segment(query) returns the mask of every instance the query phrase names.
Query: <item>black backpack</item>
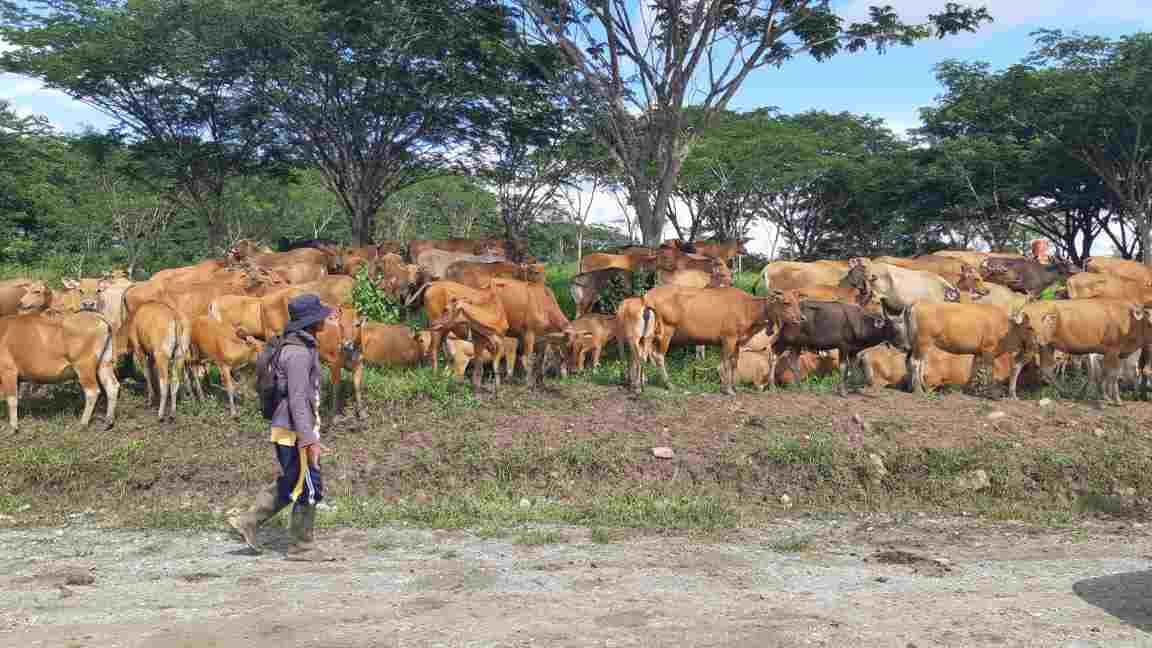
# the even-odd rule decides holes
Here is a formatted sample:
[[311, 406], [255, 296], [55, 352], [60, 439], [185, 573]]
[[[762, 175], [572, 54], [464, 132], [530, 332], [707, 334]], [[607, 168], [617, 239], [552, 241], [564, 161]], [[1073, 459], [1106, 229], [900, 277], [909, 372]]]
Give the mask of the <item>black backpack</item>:
[[280, 353], [286, 344], [285, 336], [276, 336], [265, 345], [255, 360], [256, 374], [256, 386], [263, 417], [267, 420], [272, 419], [280, 403], [286, 395], [277, 380]]

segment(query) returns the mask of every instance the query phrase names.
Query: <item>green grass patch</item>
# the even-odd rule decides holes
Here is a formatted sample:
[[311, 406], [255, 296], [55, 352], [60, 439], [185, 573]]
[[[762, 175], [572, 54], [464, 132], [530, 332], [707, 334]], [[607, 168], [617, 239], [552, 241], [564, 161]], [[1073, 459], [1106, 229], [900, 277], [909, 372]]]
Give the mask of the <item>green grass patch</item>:
[[790, 536], [770, 541], [767, 546], [771, 550], [778, 553], [799, 553], [804, 551], [810, 546], [811, 542], [809, 538], [797, 535]]
[[600, 527], [593, 527], [590, 532], [590, 541], [596, 544], [609, 544], [615, 541], [615, 534], [610, 530]]

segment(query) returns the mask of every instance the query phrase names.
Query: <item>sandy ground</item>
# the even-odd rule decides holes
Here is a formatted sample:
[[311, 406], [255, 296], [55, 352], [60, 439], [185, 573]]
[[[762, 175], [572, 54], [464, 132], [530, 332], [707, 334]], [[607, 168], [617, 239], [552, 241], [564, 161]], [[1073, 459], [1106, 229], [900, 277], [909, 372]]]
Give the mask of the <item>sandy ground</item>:
[[1147, 527], [1137, 522], [1091, 522], [1073, 528], [1051, 529], [905, 514], [783, 519], [767, 527], [700, 538], [624, 535], [609, 544], [593, 544], [586, 529], [559, 528], [563, 543], [534, 547], [515, 544], [515, 530], [508, 538], [484, 540], [471, 533], [393, 528], [373, 530], [322, 530], [323, 541], [343, 559], [325, 564], [292, 563], [282, 559], [284, 529], [273, 527], [263, 534], [270, 550], [251, 556], [228, 534], [104, 530], [80, 524], [58, 529], [0, 531], [0, 646], [155, 646], [165, 648], [223, 646], [700, 646], [1152, 646], [1152, 559]]

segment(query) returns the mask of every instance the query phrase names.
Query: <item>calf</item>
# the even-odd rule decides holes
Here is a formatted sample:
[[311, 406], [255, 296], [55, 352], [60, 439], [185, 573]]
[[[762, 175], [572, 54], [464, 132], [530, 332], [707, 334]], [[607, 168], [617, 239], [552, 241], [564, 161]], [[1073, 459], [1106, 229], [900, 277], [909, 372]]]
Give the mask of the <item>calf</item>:
[[573, 367], [575, 371], [584, 371], [587, 354], [591, 353], [593, 370], [598, 369], [600, 365], [600, 359], [604, 346], [615, 339], [617, 334], [617, 326], [616, 315], [588, 314], [573, 321], [567, 332], [568, 337], [567, 344], [568, 365]]
[[126, 335], [127, 347], [132, 353], [137, 370], [144, 374], [150, 400], [157, 395], [159, 403], [158, 416], [162, 422], [165, 418], [166, 410], [169, 419], [173, 419], [182, 375], [185, 369], [185, 362], [190, 346], [190, 332], [186, 320], [171, 306], [157, 302], [149, 302], [140, 306], [126, 324]]
[[[857, 361], [857, 354], [864, 349], [886, 342], [903, 343], [901, 328], [896, 319], [867, 313], [859, 305], [822, 301], [806, 301], [801, 304], [803, 318], [800, 322], [783, 325], [773, 347], [777, 355], [789, 350], [793, 375], [800, 375], [799, 354], [803, 351], [818, 351], [837, 350], [839, 354], [841, 379], [837, 391], [842, 396], [847, 395], [846, 387], [850, 369]], [[775, 369], [769, 375], [775, 375]]]
[[192, 371], [191, 385], [197, 398], [204, 399], [202, 384], [209, 363], [215, 364], [220, 372], [221, 380], [228, 396], [230, 413], [233, 417], [238, 414], [235, 403], [236, 387], [232, 376], [232, 372], [253, 362], [264, 345], [244, 330], [205, 316], [197, 316], [191, 320], [191, 350], [190, 367]]
[[[909, 391], [925, 391], [924, 385], [925, 363], [929, 357], [930, 350], [935, 349], [953, 354], [974, 355], [980, 363], [972, 372], [978, 376], [979, 368], [990, 369], [997, 357], [1005, 353], [1019, 353], [1017, 365], [1022, 367], [1021, 360], [1032, 347], [1030, 341], [1033, 320], [1024, 312], [1010, 316], [1002, 307], [974, 304], [916, 304], [904, 311], [904, 321], [908, 344], [907, 363], [910, 376]], [[1014, 378], [1009, 385], [1009, 398], [1016, 398], [1016, 386]], [[1014, 367], [1014, 377], [1019, 370]]]
[[[1152, 324], [1149, 310], [1141, 305], [1123, 300], [1107, 299], [1084, 299], [1051, 301], [1028, 304], [1021, 313], [1035, 322], [1029, 342], [1049, 356], [1054, 349], [1072, 354], [1103, 354], [1103, 374], [1097, 383], [1102, 399], [1122, 405], [1119, 389], [1119, 377], [1121, 361], [1136, 352], [1144, 350], [1152, 341]], [[1018, 359], [1014, 372], [1013, 383], [1021, 361]], [[1042, 365], [1046, 367], [1051, 365], [1045, 360]]]
[[[503, 335], [507, 332], [508, 319], [502, 302], [494, 290], [480, 290], [449, 281], [434, 281], [423, 286], [413, 295], [418, 297], [423, 293], [425, 312], [429, 323], [443, 319], [448, 314], [450, 302], [460, 300], [491, 311], [490, 316], [494, 326], [499, 329], [501, 320], [504, 328], [498, 334]], [[449, 329], [444, 327], [436, 328], [429, 326], [430, 335], [429, 346], [433, 368], [438, 369], [438, 352], [444, 335]], [[466, 337], [468, 327], [465, 325], [456, 332], [458, 337]]]
[[78, 379], [86, 397], [80, 424], [89, 425], [102, 386], [107, 396], [106, 426], [110, 429], [114, 424], [119, 385], [115, 375], [114, 330], [105, 318], [93, 312], [79, 312], [52, 316], [40, 313], [30, 313], [0, 318], [0, 390], [7, 401], [9, 421], [12, 432], [18, 431], [18, 385], [20, 381], [44, 384], [53, 384]]
[[[483, 303], [474, 303], [464, 298], [454, 296], [449, 301], [444, 313], [438, 318], [430, 323], [429, 327], [434, 341], [447, 332], [454, 332], [458, 336], [470, 336], [478, 346], [480, 355], [489, 354], [494, 357], [501, 353], [501, 341], [509, 329], [509, 318], [499, 298]], [[483, 373], [481, 362], [473, 362], [471, 381], [474, 391], [480, 391]], [[500, 385], [500, 372], [494, 372], [494, 385], [497, 391]], [[529, 370], [531, 376], [530, 366], [526, 366]]]
[[[475, 346], [472, 342], [458, 338], [450, 333], [445, 339], [447, 354], [453, 361], [452, 373], [457, 380], [462, 380], [470, 363], [476, 361], [476, 351]], [[513, 337], [502, 337], [499, 353], [495, 357], [486, 349], [482, 351], [479, 361], [486, 364], [491, 364], [494, 372], [499, 373], [503, 362], [506, 378], [511, 379], [516, 362], [519, 340]]]
[[722, 362], [721, 379], [724, 393], [734, 395], [733, 379], [735, 374], [740, 347], [759, 330], [772, 323], [796, 323], [804, 320], [796, 293], [772, 290], [767, 297], [757, 298], [737, 288], [686, 288], [663, 286], [653, 289], [644, 295], [643, 303], [655, 311], [662, 324], [659, 352], [656, 359], [666, 385], [670, 384], [664, 359], [673, 336], [679, 331], [687, 339], [696, 344], [717, 345], [721, 347]]

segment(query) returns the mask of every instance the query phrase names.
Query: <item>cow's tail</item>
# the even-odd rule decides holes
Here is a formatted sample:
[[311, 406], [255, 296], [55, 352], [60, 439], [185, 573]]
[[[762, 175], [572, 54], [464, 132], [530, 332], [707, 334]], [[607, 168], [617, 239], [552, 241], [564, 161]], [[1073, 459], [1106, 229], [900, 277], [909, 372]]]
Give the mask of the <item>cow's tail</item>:
[[113, 343], [116, 336], [116, 331], [107, 318], [98, 313], [97, 316], [107, 329], [107, 331], [102, 348], [97, 357], [98, 365], [96, 366], [101, 366], [108, 362], [115, 364], [117, 360], [116, 356], [109, 357], [113, 350]]
[[412, 292], [412, 293], [405, 302], [405, 306], [406, 308], [410, 307], [419, 300], [430, 285], [432, 283], [427, 281], [422, 285]]
[[904, 310], [903, 317], [905, 329], [905, 337], [908, 344], [908, 354], [917, 347], [917, 340], [918, 332], [915, 317], [916, 304], [914, 303], [907, 306]]

